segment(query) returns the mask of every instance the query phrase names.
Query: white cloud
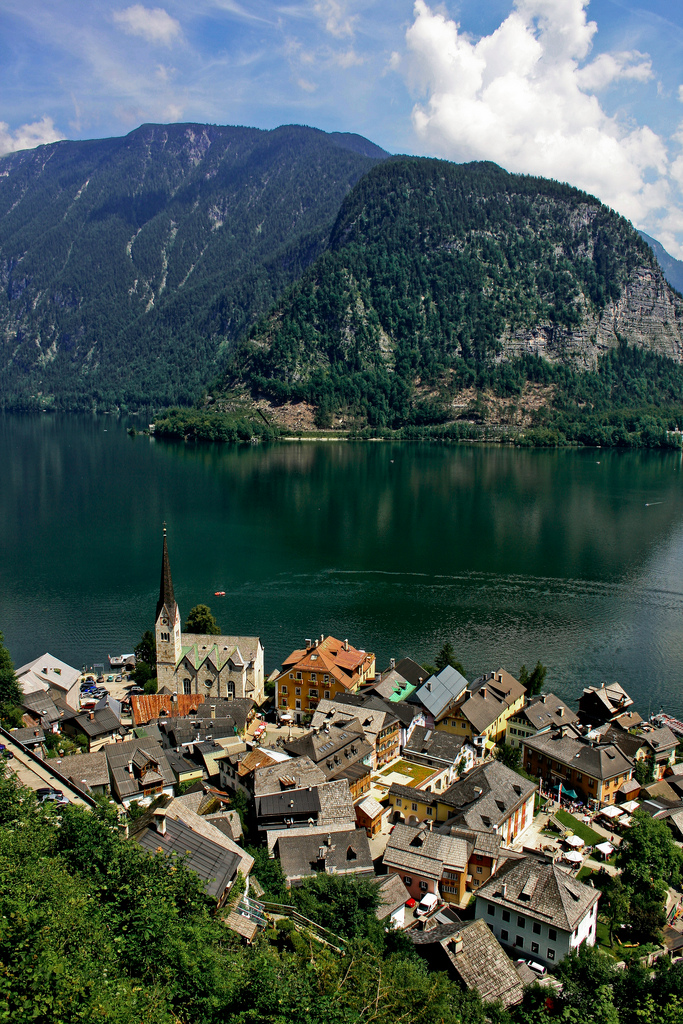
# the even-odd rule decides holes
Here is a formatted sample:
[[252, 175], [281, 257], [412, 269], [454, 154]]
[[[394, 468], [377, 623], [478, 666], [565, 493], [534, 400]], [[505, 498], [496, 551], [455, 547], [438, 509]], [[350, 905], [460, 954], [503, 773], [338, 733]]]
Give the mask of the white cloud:
[[[672, 198], [667, 143], [649, 128], [624, 124], [604, 111], [594, 91], [620, 81], [644, 83], [653, 77], [649, 56], [635, 51], [603, 54], [586, 64], [598, 25], [586, 19], [587, 0], [517, 0], [511, 13], [493, 33], [476, 40], [463, 33], [456, 22], [429, 7], [425, 0], [415, 0], [413, 23], [406, 32], [408, 53], [402, 67], [411, 86], [423, 98], [413, 106], [412, 122], [425, 150], [458, 161], [489, 159], [511, 170], [564, 180], [595, 195], [648, 231], [671, 229], [678, 210]], [[682, 158], [675, 165], [675, 177], [683, 183]]]
[[154, 43], [158, 43], [168, 46], [182, 35], [180, 23], [162, 8], [146, 8], [140, 4], [136, 4], [121, 11], [114, 12], [113, 17], [115, 22], [128, 34], [138, 36]]
[[352, 36], [354, 31], [354, 25], [355, 17], [348, 12], [346, 4], [341, 0], [316, 0], [314, 7], [315, 12], [324, 21], [326, 30], [335, 37]]
[[31, 149], [41, 145], [61, 140], [65, 137], [56, 130], [53, 122], [50, 117], [45, 116], [39, 120], [29, 124], [25, 124], [12, 131], [7, 123], [0, 121], [0, 156], [8, 153], [26, 149]]

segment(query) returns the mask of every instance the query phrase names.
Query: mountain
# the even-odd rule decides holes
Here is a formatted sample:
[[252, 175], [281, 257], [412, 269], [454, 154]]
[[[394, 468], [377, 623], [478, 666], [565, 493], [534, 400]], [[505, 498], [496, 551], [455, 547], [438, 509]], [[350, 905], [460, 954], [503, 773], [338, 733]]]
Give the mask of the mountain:
[[664, 248], [661, 243], [652, 238], [643, 231], [637, 232], [653, 250], [667, 282], [680, 293], [683, 294], [683, 261], [677, 259], [671, 256]]
[[680, 364], [683, 354], [683, 300], [667, 284], [651, 249], [627, 221], [582, 191], [548, 180], [511, 174], [488, 162], [458, 165], [439, 160], [401, 157], [384, 161], [364, 175], [343, 202], [327, 248], [241, 344], [226, 380], [227, 388], [240, 381], [275, 404], [305, 398], [323, 411], [351, 410], [375, 424], [396, 426], [448, 418], [493, 381], [501, 393], [517, 391], [540, 361], [575, 371], [597, 371], [604, 353], [629, 345]]
[[49, 405], [69, 409], [194, 401], [222, 364], [229, 347], [323, 251], [342, 201], [359, 178], [388, 154], [360, 136], [289, 125], [267, 132], [250, 128], [183, 124], [143, 126], [123, 138], [53, 144], [5, 156], [0, 162], [0, 404], [13, 409]]

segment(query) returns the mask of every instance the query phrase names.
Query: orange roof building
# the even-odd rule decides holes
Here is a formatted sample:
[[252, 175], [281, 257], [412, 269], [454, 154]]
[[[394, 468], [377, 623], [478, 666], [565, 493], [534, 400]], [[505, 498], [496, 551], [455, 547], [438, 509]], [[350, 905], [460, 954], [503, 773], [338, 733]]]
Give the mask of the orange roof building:
[[306, 641], [305, 648], [294, 651], [283, 662], [281, 672], [276, 681], [276, 706], [281, 717], [287, 715], [299, 723], [303, 716], [314, 712], [320, 699], [333, 700], [339, 694], [357, 692], [360, 686], [375, 679], [375, 654], [354, 648], [347, 640], [342, 641], [323, 634], [319, 639]]
[[131, 710], [134, 726], [145, 725], [152, 721], [164, 716], [183, 717], [197, 710], [199, 704], [204, 703], [205, 694], [156, 694], [131, 696]]

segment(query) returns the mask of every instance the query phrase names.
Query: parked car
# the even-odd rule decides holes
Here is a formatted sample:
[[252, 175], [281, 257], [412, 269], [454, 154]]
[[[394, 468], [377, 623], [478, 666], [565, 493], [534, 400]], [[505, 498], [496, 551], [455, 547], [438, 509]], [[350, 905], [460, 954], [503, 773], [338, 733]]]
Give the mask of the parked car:
[[116, 682], [122, 682], [123, 676], [120, 674], [116, 676]]
[[14, 754], [12, 750], [8, 748], [2, 749], [2, 757], [7, 760], [10, 760], [14, 758]]
[[129, 694], [132, 695], [139, 695], [144, 694], [144, 688], [136, 685], [131, 687]]
[[49, 787], [42, 787], [36, 790], [36, 795], [41, 803], [48, 802], [67, 802], [62, 791]]
[[410, 897], [406, 902], [405, 906], [410, 909], [414, 909], [417, 905], [417, 901], [412, 897]]
[[419, 917], [427, 914], [434, 910], [439, 903], [438, 897], [433, 893], [428, 893], [423, 896], [414, 912], [414, 916]]

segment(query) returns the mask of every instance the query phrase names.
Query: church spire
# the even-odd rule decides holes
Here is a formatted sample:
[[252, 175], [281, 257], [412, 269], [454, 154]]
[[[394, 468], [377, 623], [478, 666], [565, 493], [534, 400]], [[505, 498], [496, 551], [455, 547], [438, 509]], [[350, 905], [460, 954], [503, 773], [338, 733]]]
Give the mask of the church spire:
[[157, 620], [164, 606], [168, 609], [169, 613], [173, 616], [175, 602], [168, 551], [166, 533], [166, 524], [164, 521], [163, 528], [163, 543], [161, 575], [159, 599], [156, 611]]

